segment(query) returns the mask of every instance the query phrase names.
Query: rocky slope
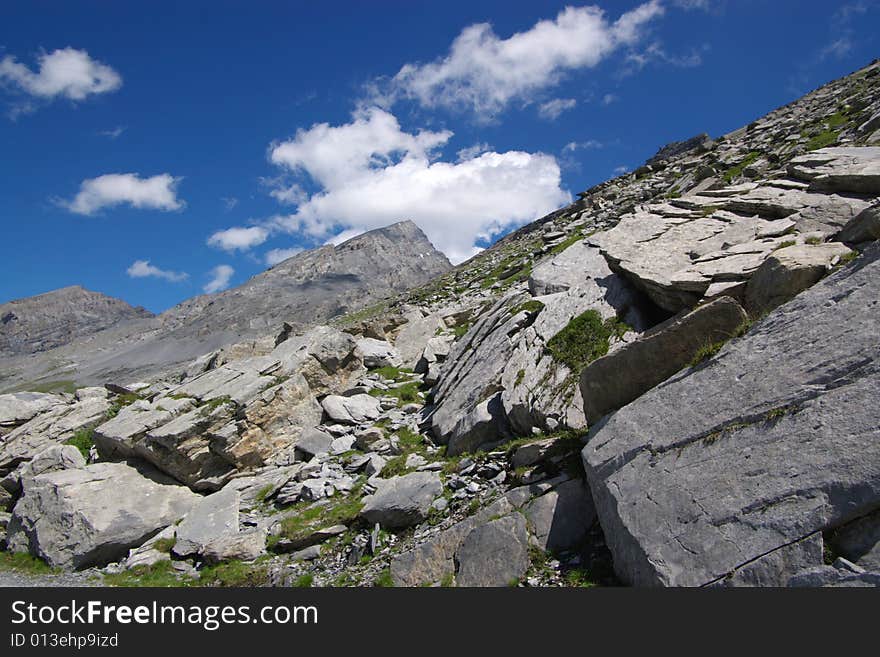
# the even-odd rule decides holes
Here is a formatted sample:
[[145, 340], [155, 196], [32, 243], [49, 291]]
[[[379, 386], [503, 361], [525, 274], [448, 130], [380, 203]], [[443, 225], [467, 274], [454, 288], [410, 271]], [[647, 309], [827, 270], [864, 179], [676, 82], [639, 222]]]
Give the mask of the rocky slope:
[[[293, 328], [317, 324], [422, 284], [450, 268], [448, 260], [438, 252], [414, 223], [406, 221], [360, 235], [337, 246], [328, 245], [293, 256], [233, 289], [190, 299], [153, 318], [143, 310], [128, 317], [151, 317], [147, 319], [117, 322], [106, 331], [109, 321], [82, 330], [83, 322], [76, 319], [83, 313], [69, 313], [77, 323], [65, 320], [65, 342], [42, 340], [44, 350], [69, 342], [67, 346], [27, 356], [29, 342], [14, 352], [23, 356], [5, 359], [0, 351], [0, 389], [18, 388], [29, 382], [40, 382], [44, 388], [58, 382], [91, 383], [153, 376], [208, 351], [249, 338], [261, 338], [288, 322]], [[14, 303], [27, 305], [36, 326], [62, 324], [56, 313], [62, 310], [57, 300], [50, 305], [43, 297], [68, 299], [73, 288]]]
[[95, 333], [125, 320], [152, 317], [151, 313], [140, 307], [134, 308], [122, 301], [75, 285], [36, 296], [0, 304], [0, 356], [12, 356], [46, 351], [66, 344], [78, 337]]
[[[0, 523], [6, 545], [62, 568], [84, 568], [106, 583], [459, 586], [635, 584], [641, 586], [880, 585], [880, 478], [877, 326], [880, 286], [880, 131], [880, 66], [876, 63], [714, 141], [704, 136], [664, 147], [644, 168], [586, 191], [576, 202], [510, 235], [477, 257], [411, 292], [312, 328], [287, 327], [264, 338], [224, 346], [143, 384], [82, 388], [71, 394], [20, 393], [0, 396]], [[133, 514], [131, 495], [115, 495], [115, 479], [156, 503]]]

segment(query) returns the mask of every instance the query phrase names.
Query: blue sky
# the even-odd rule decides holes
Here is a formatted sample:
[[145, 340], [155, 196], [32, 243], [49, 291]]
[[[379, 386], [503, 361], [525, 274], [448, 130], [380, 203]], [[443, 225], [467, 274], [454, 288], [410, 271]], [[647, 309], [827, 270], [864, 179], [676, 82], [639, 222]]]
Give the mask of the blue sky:
[[0, 302], [77, 283], [159, 312], [190, 296], [239, 284], [285, 255], [404, 218], [413, 218], [456, 263], [515, 227], [566, 203], [574, 194], [642, 162], [665, 143], [706, 131], [716, 137], [878, 57], [878, 1], [649, 0], [588, 5], [543, 1], [216, 2], [5, 2], [0, 37], [0, 220], [2, 227]]

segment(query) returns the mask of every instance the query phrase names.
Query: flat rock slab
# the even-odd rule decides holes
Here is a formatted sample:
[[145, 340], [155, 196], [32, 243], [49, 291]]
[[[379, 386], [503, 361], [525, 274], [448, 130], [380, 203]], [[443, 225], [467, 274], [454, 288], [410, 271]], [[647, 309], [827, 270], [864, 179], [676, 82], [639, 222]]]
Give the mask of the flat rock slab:
[[8, 530], [10, 547], [17, 551], [27, 550], [56, 567], [75, 569], [104, 564], [124, 558], [130, 548], [138, 546], [154, 534], [184, 516], [200, 498], [188, 489], [161, 478], [149, 478], [124, 463], [97, 463], [84, 467], [45, 473], [24, 481], [24, 494], [15, 506]]
[[457, 550], [455, 558], [458, 567], [455, 580], [458, 587], [499, 587], [515, 585], [525, 573], [529, 566], [527, 521], [519, 514], [515, 513], [486, 523], [470, 532]]
[[[880, 343], [877, 339], [877, 318], [880, 314], [880, 246], [875, 245], [853, 262], [771, 313], [742, 338], [729, 343], [703, 367], [684, 371], [615, 413], [592, 435], [582, 454], [587, 476], [618, 575], [628, 584], [700, 586], [716, 582], [795, 542], [845, 525], [876, 510], [880, 504], [880, 406], [876, 403], [880, 376]], [[785, 566], [776, 571], [774, 584], [784, 585], [795, 573]]]
[[659, 325], [635, 341], [627, 344], [615, 351], [592, 362], [580, 374], [580, 385], [586, 419], [592, 424], [605, 415], [626, 405], [688, 365], [700, 348], [729, 339], [747, 319], [747, 315], [736, 301], [728, 297], [722, 297], [690, 312], [673, 318]]
[[179, 556], [200, 555], [215, 542], [239, 534], [239, 514], [240, 492], [233, 488], [225, 488], [202, 499], [186, 516], [177, 528], [176, 541], [173, 550]]
[[357, 424], [368, 421], [376, 420], [382, 413], [381, 405], [379, 399], [367, 394], [357, 394], [350, 397], [345, 397], [337, 395], [329, 395], [322, 400], [321, 404], [325, 412], [333, 421], [345, 424]]
[[66, 404], [69, 401], [62, 396], [48, 393], [25, 392], [0, 394], [0, 427], [16, 426], [29, 420], [38, 414], [55, 406]]
[[821, 279], [844, 257], [850, 254], [851, 250], [842, 244], [833, 242], [816, 245], [795, 245], [776, 250], [761, 265], [749, 281], [745, 293], [746, 307], [751, 315], [759, 316], [786, 302]]
[[385, 529], [402, 529], [419, 523], [426, 519], [432, 502], [442, 493], [443, 488], [439, 474], [432, 472], [416, 472], [409, 474], [379, 481], [377, 491], [372, 495], [365, 497], [361, 516], [371, 524], [378, 523]]

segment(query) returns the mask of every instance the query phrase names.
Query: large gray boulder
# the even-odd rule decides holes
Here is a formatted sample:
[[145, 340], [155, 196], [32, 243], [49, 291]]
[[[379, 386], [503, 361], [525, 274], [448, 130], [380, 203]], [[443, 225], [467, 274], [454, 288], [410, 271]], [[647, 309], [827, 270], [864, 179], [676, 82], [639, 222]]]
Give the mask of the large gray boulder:
[[370, 369], [384, 367], [399, 367], [402, 363], [401, 354], [387, 341], [367, 337], [358, 339], [356, 344], [357, 353], [363, 360], [365, 366]]
[[370, 524], [379, 523], [384, 529], [403, 529], [426, 520], [432, 502], [442, 493], [443, 487], [439, 475], [435, 472], [416, 472], [409, 474], [395, 477], [385, 480], [377, 480], [378, 487], [375, 493], [364, 498], [364, 505], [360, 514]]
[[521, 514], [514, 513], [486, 523], [469, 533], [456, 552], [455, 559], [457, 564], [456, 585], [462, 587], [499, 587], [515, 585], [529, 568], [528, 537], [526, 521]]
[[352, 425], [375, 420], [382, 414], [380, 399], [367, 394], [357, 394], [349, 397], [345, 397], [337, 395], [329, 395], [322, 400], [321, 405], [329, 418], [336, 422]]
[[240, 493], [235, 488], [227, 487], [200, 500], [189, 512], [177, 528], [175, 544], [173, 550], [176, 555], [183, 557], [202, 554], [216, 542], [237, 535], [239, 531], [239, 515]]
[[567, 283], [558, 285], [560, 291], [535, 297], [517, 291], [503, 297], [484, 313], [467, 334], [456, 343], [442, 367], [439, 383], [434, 390], [435, 407], [430, 418], [433, 432], [438, 441], [446, 445], [449, 455], [464, 453], [515, 435], [528, 435], [535, 429], [546, 432], [585, 426], [576, 373], [554, 358], [546, 347], [551, 339], [568, 326], [572, 319], [590, 310], [595, 311], [604, 320], [621, 319], [639, 332], [650, 326], [650, 318], [644, 315], [645, 299], [624, 278], [612, 272], [596, 248], [577, 243], [537, 267], [550, 272], [558, 270], [565, 273]]
[[525, 506], [523, 510], [537, 543], [543, 550], [560, 551], [575, 548], [583, 541], [596, 518], [596, 513], [588, 487], [582, 479], [573, 479], [562, 483], [547, 493], [536, 498]]
[[20, 392], [0, 395], [0, 427], [14, 427], [28, 421], [38, 414], [54, 407], [67, 404], [70, 400], [61, 395], [33, 392]]
[[688, 365], [701, 348], [729, 339], [747, 319], [747, 315], [736, 301], [728, 297], [722, 297], [687, 313], [683, 313], [653, 328], [638, 339], [591, 363], [580, 373], [580, 387], [585, 416], [590, 424], [595, 423], [604, 415], [629, 403]]
[[[608, 418], [591, 437], [583, 451], [583, 461], [601, 523], [619, 576], [630, 584], [699, 586], [716, 582], [801, 540], [821, 540], [821, 533], [839, 528], [875, 511], [880, 503], [880, 412], [875, 398], [880, 382], [880, 344], [877, 340], [877, 311], [880, 306], [880, 247], [872, 246], [862, 257], [777, 309], [742, 338], [729, 343], [706, 366], [681, 372]], [[784, 585], [806, 559], [778, 559], [772, 584]], [[821, 566], [821, 557], [814, 555], [813, 565]]]
[[101, 397], [85, 397], [81, 401], [69, 400], [65, 403], [50, 405], [24, 423], [18, 426], [0, 440], [0, 468], [10, 468], [29, 460], [35, 455], [53, 446], [61, 444], [74, 437], [77, 431], [92, 427], [104, 419], [110, 407], [109, 401]]
[[138, 546], [153, 535], [183, 517], [200, 498], [188, 489], [161, 477], [157, 472], [151, 479], [131, 466], [121, 463], [97, 463], [92, 465], [45, 473], [23, 480], [23, 495], [14, 508], [8, 529], [9, 547], [15, 551], [27, 551], [46, 560], [52, 566], [73, 569], [105, 564], [125, 557], [130, 548]]
[[793, 159], [788, 166], [789, 174], [798, 178], [809, 181], [811, 190], [819, 190], [828, 192], [873, 195], [880, 195], [880, 147], [832, 147], [817, 150]]
[[824, 276], [844, 257], [853, 252], [842, 244], [833, 242], [816, 245], [794, 245], [777, 250], [759, 267], [750, 280], [746, 288], [745, 298], [746, 308], [752, 316], [760, 316], [787, 301], [814, 284]]
[[842, 242], [853, 243], [858, 243], [880, 239], [880, 204], [876, 204], [864, 210], [846, 224], [840, 232], [836, 235], [836, 239]]

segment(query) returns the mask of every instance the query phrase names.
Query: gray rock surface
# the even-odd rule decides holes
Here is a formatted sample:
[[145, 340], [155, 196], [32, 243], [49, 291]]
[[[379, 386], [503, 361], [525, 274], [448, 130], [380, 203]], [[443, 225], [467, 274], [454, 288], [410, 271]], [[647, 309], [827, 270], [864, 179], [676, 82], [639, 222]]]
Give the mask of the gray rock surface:
[[441, 494], [443, 488], [439, 475], [434, 472], [417, 472], [376, 481], [378, 487], [375, 493], [364, 498], [364, 505], [360, 514], [369, 524], [377, 523], [385, 529], [402, 529], [421, 522], [426, 518], [432, 502]]
[[875, 204], [860, 213], [846, 224], [843, 228], [835, 237], [838, 241], [850, 243], [859, 243], [876, 240], [880, 239], [880, 204]]
[[98, 463], [89, 466], [45, 473], [24, 481], [24, 493], [14, 508], [8, 531], [10, 548], [18, 552], [28, 550], [54, 566], [65, 568], [81, 568], [94, 565], [102, 565], [125, 556], [130, 548], [137, 546], [187, 513], [200, 498], [188, 489], [160, 478], [151, 479], [124, 463]]
[[356, 424], [377, 419], [381, 414], [381, 407], [379, 399], [367, 394], [359, 394], [348, 397], [333, 395], [327, 396], [322, 400], [321, 404], [325, 412], [331, 420], [345, 424]]
[[153, 317], [151, 313], [141, 307], [135, 308], [121, 300], [87, 290], [79, 286], [71, 286], [31, 297], [0, 304], [0, 356], [29, 354], [46, 351], [66, 344], [78, 337], [91, 334], [125, 320]]
[[638, 339], [589, 364], [580, 374], [580, 388], [584, 406], [584, 413], [589, 423], [593, 424], [603, 416], [629, 403], [688, 365], [700, 348], [727, 340], [748, 318], [736, 301], [728, 297], [722, 297], [690, 312], [681, 314], [653, 328]]
[[528, 536], [525, 519], [520, 515], [515, 513], [484, 524], [470, 532], [457, 550], [455, 558], [457, 564], [456, 585], [462, 587], [500, 587], [515, 584], [525, 573], [529, 566], [528, 545]]
[[216, 541], [237, 535], [239, 531], [239, 512], [240, 496], [239, 491], [233, 488], [224, 489], [201, 499], [187, 514], [176, 530], [176, 540], [173, 550], [175, 554], [182, 557], [201, 554]]
[[880, 502], [880, 418], [875, 398], [880, 376], [876, 321], [880, 300], [880, 247], [874, 246], [859, 259], [771, 313], [742, 338], [727, 345], [707, 366], [680, 373], [613, 415], [592, 436], [583, 452], [585, 469], [617, 573], [626, 582], [641, 585], [705, 585], [721, 579], [754, 560], [821, 531], [832, 530], [873, 511]]
[[817, 245], [799, 245], [786, 247], [773, 252], [760, 266], [749, 281], [745, 293], [746, 308], [752, 316], [759, 316], [786, 302], [821, 279], [844, 257], [848, 256], [851, 252], [845, 245], [837, 243], [826, 243]]
[[398, 367], [403, 363], [400, 354], [391, 344], [386, 341], [367, 337], [357, 340], [357, 350], [363, 361], [365, 366], [370, 369], [384, 367]]
[[575, 548], [583, 541], [596, 518], [596, 514], [589, 490], [585, 482], [580, 479], [573, 479], [562, 483], [547, 493], [536, 498], [524, 507], [523, 511], [539, 546], [544, 550], [557, 551]]

